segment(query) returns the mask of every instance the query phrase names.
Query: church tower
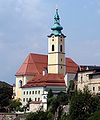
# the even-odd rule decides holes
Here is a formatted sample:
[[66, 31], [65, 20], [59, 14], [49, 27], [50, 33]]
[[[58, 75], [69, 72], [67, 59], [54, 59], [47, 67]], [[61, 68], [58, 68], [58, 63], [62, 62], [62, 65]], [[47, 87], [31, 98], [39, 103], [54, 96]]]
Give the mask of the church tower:
[[63, 28], [60, 24], [60, 18], [58, 13], [58, 9], [56, 9], [56, 12], [54, 18], [54, 23], [51, 29], [52, 31], [52, 32], [48, 37], [48, 73], [60, 74], [64, 74], [65, 76], [66, 70], [65, 55], [65, 37], [67, 37], [63, 35], [61, 31]]

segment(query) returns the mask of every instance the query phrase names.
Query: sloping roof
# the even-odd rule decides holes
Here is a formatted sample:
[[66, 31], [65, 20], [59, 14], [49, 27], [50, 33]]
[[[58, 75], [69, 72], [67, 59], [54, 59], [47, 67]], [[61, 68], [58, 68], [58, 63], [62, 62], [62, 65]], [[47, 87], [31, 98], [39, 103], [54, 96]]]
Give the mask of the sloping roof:
[[27, 58], [26, 58], [24, 62], [19, 69], [16, 74], [17, 75], [32, 75], [42, 73], [43, 69], [47, 67], [47, 55], [34, 54], [30, 53]]
[[77, 73], [78, 69], [78, 65], [70, 58], [66, 58], [66, 73]]
[[41, 86], [65, 86], [64, 75], [62, 74], [47, 74], [43, 76], [43, 75], [40, 74], [36, 76], [32, 79], [27, 82], [28, 83], [21, 88], [37, 87], [36, 86], [38, 87]]
[[[40, 54], [36, 54], [30, 53], [27, 58], [26, 58], [24, 62], [19, 69], [16, 74], [16, 76], [21, 75], [31, 75], [38, 74], [42, 74], [42, 70], [43, 72], [44, 68], [47, 68], [48, 62], [48, 56], [46, 55]], [[77, 73], [78, 67], [78, 65], [70, 58], [66, 58], [66, 72], [69, 73]]]

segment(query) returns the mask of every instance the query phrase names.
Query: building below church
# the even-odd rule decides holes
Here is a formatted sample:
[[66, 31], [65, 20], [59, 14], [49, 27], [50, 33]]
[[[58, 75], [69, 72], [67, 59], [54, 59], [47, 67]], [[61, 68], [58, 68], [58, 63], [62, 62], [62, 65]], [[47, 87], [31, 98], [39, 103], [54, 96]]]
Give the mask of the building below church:
[[88, 86], [88, 89], [92, 92], [90, 93], [96, 94], [100, 94], [100, 66], [80, 66], [80, 70], [78, 72], [77, 87], [78, 90], [82, 90], [83, 92], [84, 87], [87, 86]]

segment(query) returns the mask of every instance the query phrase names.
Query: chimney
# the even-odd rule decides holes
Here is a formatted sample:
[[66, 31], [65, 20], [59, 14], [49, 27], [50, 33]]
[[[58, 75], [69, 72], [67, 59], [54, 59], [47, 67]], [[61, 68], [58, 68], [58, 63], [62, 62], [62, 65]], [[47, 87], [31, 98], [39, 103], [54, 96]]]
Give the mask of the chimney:
[[44, 68], [43, 73], [42, 71], [43, 75], [43, 76], [47, 74], [48, 72], [47, 73], [47, 68]]

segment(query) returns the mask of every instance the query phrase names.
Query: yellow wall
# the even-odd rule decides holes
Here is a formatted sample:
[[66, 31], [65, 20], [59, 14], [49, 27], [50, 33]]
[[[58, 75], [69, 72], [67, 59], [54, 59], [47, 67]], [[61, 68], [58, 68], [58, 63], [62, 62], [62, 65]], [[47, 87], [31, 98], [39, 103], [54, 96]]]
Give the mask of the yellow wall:
[[[65, 45], [63, 36], [61, 37], [56, 36], [58, 37], [51, 36], [53, 37], [48, 38], [48, 73], [56, 73], [61, 74], [59, 73], [63, 74], [61, 73], [65, 74], [66, 73], [66, 69], [65, 64], [66, 66], [65, 61]], [[60, 50], [60, 45], [62, 45], [62, 53]], [[54, 45], [54, 51], [52, 51], [52, 45]]]
[[28, 82], [27, 81], [33, 78], [33, 76], [16, 76], [16, 82], [15, 95], [16, 93], [15, 99], [20, 98], [22, 98], [22, 90], [19, 85], [19, 81], [21, 80], [22, 81], [22, 85], [24, 85]]

